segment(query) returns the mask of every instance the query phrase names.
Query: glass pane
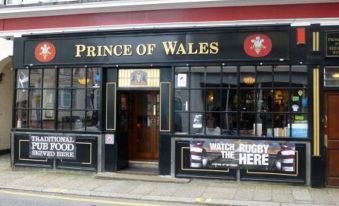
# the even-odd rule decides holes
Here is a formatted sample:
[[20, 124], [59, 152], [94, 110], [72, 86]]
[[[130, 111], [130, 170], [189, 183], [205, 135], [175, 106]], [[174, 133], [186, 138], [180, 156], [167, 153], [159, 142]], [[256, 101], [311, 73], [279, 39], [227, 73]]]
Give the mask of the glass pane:
[[59, 87], [62, 88], [67, 88], [71, 87], [72, 70], [72, 69], [67, 68], [69, 69], [59, 69]]
[[44, 83], [43, 87], [46, 88], [55, 88], [55, 79], [56, 75], [55, 73], [55, 69], [44, 69]]
[[307, 66], [301, 65], [295, 65], [297, 66], [292, 66], [291, 71], [292, 72], [291, 75], [292, 87], [307, 87], [308, 83], [307, 68]]
[[220, 87], [221, 85], [221, 67], [219, 66], [208, 66], [206, 69], [206, 87]]
[[89, 80], [88, 84], [88, 88], [100, 88], [101, 82], [101, 75], [100, 68], [88, 68], [87, 71], [87, 77]]
[[240, 135], [249, 136], [254, 136], [254, 126], [256, 118], [256, 114], [254, 113], [249, 113], [241, 112], [240, 115]]
[[84, 131], [85, 129], [85, 111], [72, 111], [72, 130]]
[[61, 130], [70, 130], [71, 128], [71, 122], [72, 124], [71, 118], [70, 111], [66, 111], [60, 110], [58, 112], [58, 129]]
[[193, 111], [204, 111], [204, 109], [205, 101], [204, 103], [205, 97], [205, 90], [191, 90], [190, 103], [190, 110]]
[[237, 113], [233, 112], [235, 113], [220, 113], [220, 120], [221, 134], [224, 135], [237, 135]]
[[21, 90], [17, 90], [16, 99], [16, 107], [19, 108], [27, 108], [28, 106], [28, 91], [26, 88], [25, 90], [19, 89]]
[[175, 70], [175, 88], [188, 88], [189, 84], [189, 74], [188, 76], [189, 71], [189, 67], [176, 67]]
[[32, 128], [41, 128], [41, 110], [30, 110], [29, 115], [29, 127]]
[[288, 132], [289, 114], [285, 114], [281, 113], [283, 114], [277, 114], [273, 115], [273, 120], [274, 128], [273, 133], [275, 137], [285, 137], [289, 136]]
[[58, 97], [58, 107], [61, 108], [71, 108], [72, 94], [72, 90], [59, 90]]
[[43, 116], [42, 127], [45, 129], [55, 129], [55, 123], [54, 119], [55, 117], [54, 112], [56, 111], [52, 110], [43, 110], [42, 113], [43, 111]]
[[256, 80], [256, 76], [255, 67], [253, 66], [241, 66], [240, 69], [240, 86], [243, 87], [255, 87]]
[[175, 106], [174, 104], [175, 111], [188, 111], [189, 109], [189, 100], [188, 102], [189, 94], [189, 90], [175, 90]]
[[324, 73], [324, 86], [332, 87], [336, 87], [339, 86], [339, 68], [337, 67], [333, 68], [325, 68]]
[[241, 111], [255, 111], [255, 105], [256, 107], [255, 98], [255, 94], [256, 90], [248, 89], [242, 89], [241, 91], [240, 89], [239, 100], [239, 104]]
[[85, 118], [86, 124], [86, 130], [89, 131], [98, 131], [99, 129], [99, 119], [98, 114], [99, 116], [99, 111], [97, 110], [93, 110], [95, 111], [87, 111], [86, 114], [86, 120]]
[[[73, 91], [73, 95], [72, 97], [73, 101], [72, 108], [75, 109], [85, 109], [85, 104], [86, 90], [84, 89], [76, 89], [74, 90]], [[93, 102], [94, 104], [94, 100], [93, 98]]]
[[228, 88], [236, 88], [238, 85], [238, 74], [237, 67], [235, 66], [224, 66], [222, 72], [222, 86]]
[[272, 87], [272, 83], [273, 79], [272, 78], [272, 66], [258, 66], [257, 69], [257, 87], [259, 88], [268, 87]]
[[205, 101], [207, 105], [206, 106], [206, 111], [221, 111], [221, 90], [219, 89], [207, 89], [206, 92], [207, 92], [206, 99]]
[[87, 90], [87, 109], [93, 110], [97, 110], [100, 109], [100, 104], [101, 100], [100, 95], [100, 89], [89, 89], [91, 90]]
[[237, 111], [237, 90], [235, 89], [229, 89], [224, 88], [221, 92], [221, 111]]
[[254, 126], [256, 130], [256, 136], [262, 136], [273, 137], [273, 119], [273, 115], [272, 114], [262, 113], [258, 113], [256, 116], [256, 123]]
[[16, 128], [27, 128], [28, 124], [27, 126], [27, 120], [28, 114], [27, 110], [17, 110], [16, 113]]
[[307, 114], [295, 114], [293, 115], [292, 116], [292, 132], [291, 136], [293, 137], [300, 138], [298, 137], [304, 138], [308, 137], [308, 120], [307, 122], [308, 117]]
[[17, 88], [28, 88], [28, 84], [29, 80], [28, 75], [28, 69], [19, 69], [17, 72]]
[[221, 135], [220, 122], [220, 113], [206, 113], [205, 120], [205, 125], [203, 133], [205, 133], [207, 135]]
[[30, 108], [41, 108], [41, 90], [39, 89], [34, 89], [36, 90], [31, 90], [30, 93]]
[[204, 133], [205, 121], [203, 113], [191, 113], [191, 121], [190, 119], [191, 125], [191, 134], [196, 134], [203, 135]]
[[289, 112], [290, 104], [290, 93], [289, 91], [284, 89], [279, 89], [281, 90], [274, 90], [273, 95], [273, 111], [276, 112]]
[[73, 71], [73, 87], [76, 88], [85, 88], [87, 83], [89, 83], [90, 79], [86, 78], [86, 69], [84, 68], [74, 68]]
[[274, 69], [274, 87], [289, 87], [290, 78], [289, 67], [288, 65], [282, 65], [278, 66], [275, 66]]
[[41, 88], [42, 80], [42, 69], [31, 69], [30, 72], [30, 87], [33, 88]]
[[189, 126], [189, 117], [188, 113], [177, 113], [177, 111], [174, 115], [174, 129], [175, 133], [180, 134], [188, 134]]
[[259, 89], [261, 90], [257, 90], [257, 100], [256, 111], [259, 112], [269, 112], [273, 111], [273, 98], [274, 90], [270, 89]]
[[298, 89], [300, 90], [292, 90], [291, 93], [291, 111], [294, 112], [308, 112], [308, 103], [307, 90], [303, 89]]
[[46, 109], [54, 109], [55, 101], [55, 90], [53, 89], [44, 89], [43, 92], [43, 108]]
[[191, 88], [200, 88], [205, 87], [205, 67], [191, 67]]

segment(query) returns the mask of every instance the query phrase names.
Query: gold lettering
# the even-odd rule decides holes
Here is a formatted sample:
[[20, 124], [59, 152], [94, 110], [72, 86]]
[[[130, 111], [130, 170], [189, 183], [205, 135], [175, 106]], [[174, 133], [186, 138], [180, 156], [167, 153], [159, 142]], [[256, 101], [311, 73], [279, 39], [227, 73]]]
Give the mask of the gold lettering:
[[152, 55], [153, 54], [156, 47], [156, 44], [147, 44], [147, 51], [148, 49], [147, 55]]
[[138, 55], [145, 55], [147, 51], [147, 49], [145, 45], [143, 44], [141, 44], [137, 46], [136, 51]]
[[195, 43], [188, 43], [189, 49], [188, 54], [197, 54], [198, 52], [196, 48], [195, 49], [193, 52], [194, 44]]
[[95, 57], [96, 56], [95, 51], [95, 46], [87, 46], [87, 55], [85, 56], [90, 57]]
[[[113, 48], [113, 52], [115, 56], [121, 56], [122, 54], [122, 45], [115, 45]], [[119, 52], [118, 50], [119, 48]]]
[[181, 55], [186, 54], [185, 48], [183, 44], [181, 44], [183, 43], [179, 44], [179, 46], [177, 50], [176, 54], [183, 54]]
[[199, 42], [200, 49], [199, 50], [199, 54], [208, 54], [209, 53], [208, 46], [209, 44], [206, 42], [201, 42], [200, 44]]
[[100, 56], [98, 57], [102, 56], [102, 46], [98, 45], [100, 46], [97, 46], [97, 56]]
[[123, 45], [123, 52], [124, 50], [123, 55], [132, 55], [132, 45]]
[[213, 54], [218, 54], [219, 50], [219, 43], [217, 42], [211, 42], [210, 45], [210, 53]]
[[110, 56], [114, 55], [113, 54], [113, 46], [111, 45], [109, 46], [103, 46], [104, 50], [104, 52], [103, 56], [107, 56], [107, 54]]
[[163, 45], [165, 50], [166, 55], [173, 55], [175, 51], [177, 43], [177, 41], [168, 41], [166, 42], [162, 42]]
[[75, 45], [76, 49], [76, 53], [75, 57], [81, 57], [81, 53], [85, 51], [86, 47], [84, 44], [79, 44]]

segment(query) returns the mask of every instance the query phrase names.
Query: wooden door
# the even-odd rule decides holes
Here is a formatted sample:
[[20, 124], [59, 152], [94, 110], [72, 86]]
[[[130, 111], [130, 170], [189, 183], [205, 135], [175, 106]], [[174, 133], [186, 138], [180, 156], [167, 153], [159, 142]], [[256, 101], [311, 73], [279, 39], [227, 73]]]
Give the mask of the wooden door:
[[129, 159], [134, 160], [154, 160], [158, 159], [158, 142], [159, 120], [159, 93], [156, 91], [139, 91], [137, 92], [131, 92], [130, 95], [131, 106], [130, 119], [131, 123], [129, 137]]
[[325, 120], [324, 124], [325, 128], [325, 142], [327, 138], [327, 142], [324, 143], [327, 145], [326, 153], [326, 157], [327, 161], [326, 163], [327, 185], [334, 185], [339, 186], [339, 92], [326, 92], [325, 95], [324, 108], [325, 106]]

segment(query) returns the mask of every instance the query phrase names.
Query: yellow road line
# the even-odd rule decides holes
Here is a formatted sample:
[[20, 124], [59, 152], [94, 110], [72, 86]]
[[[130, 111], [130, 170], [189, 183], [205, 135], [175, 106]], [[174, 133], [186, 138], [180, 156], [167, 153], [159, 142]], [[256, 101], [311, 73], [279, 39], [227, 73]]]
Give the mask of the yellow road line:
[[83, 202], [95, 203], [108, 204], [114, 204], [132, 206], [164, 206], [166, 205], [152, 204], [146, 203], [148, 204], [135, 203], [123, 202], [119, 201], [103, 200], [95, 199], [85, 198], [67, 197], [55, 195], [47, 195], [37, 194], [26, 192], [20, 192], [4, 190], [0, 190], [0, 193], [4, 193], [6, 194], [23, 196], [30, 197], [34, 197], [48, 199], [54, 199], [65, 200]]

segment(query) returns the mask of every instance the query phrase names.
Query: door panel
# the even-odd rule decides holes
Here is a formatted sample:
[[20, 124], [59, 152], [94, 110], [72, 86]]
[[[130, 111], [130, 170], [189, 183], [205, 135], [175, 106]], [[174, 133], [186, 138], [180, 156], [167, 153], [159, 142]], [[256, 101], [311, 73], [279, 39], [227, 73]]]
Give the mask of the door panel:
[[129, 97], [131, 104], [131, 111], [129, 117], [131, 123], [130, 127], [129, 142], [129, 159], [140, 160], [153, 160], [158, 159], [158, 137], [159, 123], [158, 119], [159, 113], [158, 92], [154, 91], [139, 91], [137, 92], [130, 92]]
[[327, 138], [326, 158], [327, 160], [326, 168], [327, 178], [327, 184], [331, 185], [335, 185], [339, 186], [339, 108], [339, 92], [325, 92], [325, 99], [324, 103], [325, 109], [325, 122], [324, 127], [325, 135]]

